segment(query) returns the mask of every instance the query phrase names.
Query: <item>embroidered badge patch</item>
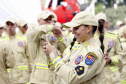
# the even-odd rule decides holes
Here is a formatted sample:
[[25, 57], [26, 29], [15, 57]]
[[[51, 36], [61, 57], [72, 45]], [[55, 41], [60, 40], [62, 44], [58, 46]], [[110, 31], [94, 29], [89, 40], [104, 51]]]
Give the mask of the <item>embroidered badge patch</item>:
[[81, 55], [79, 55], [75, 60], [75, 64], [79, 64], [82, 60], [83, 56]]
[[82, 66], [77, 66], [75, 69], [76, 73], [79, 75], [83, 74], [84, 72], [84, 67]]
[[113, 47], [114, 46], [114, 42], [112, 41], [110, 41], [109, 44], [110, 47]]
[[56, 38], [53, 36], [51, 36], [51, 39], [52, 41], [56, 41]]
[[88, 65], [92, 65], [97, 57], [96, 56], [95, 54], [90, 52], [90, 53], [87, 54], [87, 58], [85, 59], [85, 63]]
[[18, 42], [18, 46], [21, 47], [23, 46], [23, 42]]

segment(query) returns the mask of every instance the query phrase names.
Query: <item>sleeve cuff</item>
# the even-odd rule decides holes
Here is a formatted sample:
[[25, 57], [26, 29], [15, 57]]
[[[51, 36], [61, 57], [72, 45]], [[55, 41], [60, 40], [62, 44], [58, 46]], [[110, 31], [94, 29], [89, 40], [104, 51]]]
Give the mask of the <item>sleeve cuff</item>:
[[62, 36], [63, 37], [58, 37], [58, 41], [62, 42], [65, 38]]
[[55, 67], [56, 69], [57, 67], [60, 63], [64, 63], [63, 62], [60, 56], [58, 56], [58, 52], [54, 51], [55, 52], [51, 52], [49, 56], [50, 56], [51, 59], [53, 64]]
[[118, 62], [118, 58], [114, 56], [112, 56], [111, 58], [110, 56], [111, 62], [111, 64], [117, 64]]
[[56, 50], [52, 52], [49, 54], [49, 55], [51, 59], [52, 60], [53, 60], [60, 55], [59, 54]]

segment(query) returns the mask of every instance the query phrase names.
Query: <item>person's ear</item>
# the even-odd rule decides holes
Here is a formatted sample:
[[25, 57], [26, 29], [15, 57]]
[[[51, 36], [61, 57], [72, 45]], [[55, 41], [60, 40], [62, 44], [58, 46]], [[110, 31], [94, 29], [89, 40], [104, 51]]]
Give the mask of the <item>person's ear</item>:
[[87, 28], [87, 33], [91, 32], [93, 29], [93, 28], [90, 24]]

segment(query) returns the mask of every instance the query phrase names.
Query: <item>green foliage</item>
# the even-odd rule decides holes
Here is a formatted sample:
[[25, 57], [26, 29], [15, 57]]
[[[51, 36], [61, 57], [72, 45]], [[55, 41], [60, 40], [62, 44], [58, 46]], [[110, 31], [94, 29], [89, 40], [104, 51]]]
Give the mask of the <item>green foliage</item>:
[[111, 7], [112, 7], [116, 0], [98, 0], [96, 1], [100, 2], [106, 6], [106, 8]]
[[95, 4], [95, 14], [99, 13], [100, 12], [104, 12], [103, 4], [100, 2], [99, 2]]
[[124, 18], [126, 17], [126, 6], [119, 6], [117, 10], [115, 12], [114, 8], [107, 8], [106, 12], [107, 18], [109, 22], [109, 28], [112, 29], [113, 29], [116, 23], [116, 21], [120, 20], [124, 22]]

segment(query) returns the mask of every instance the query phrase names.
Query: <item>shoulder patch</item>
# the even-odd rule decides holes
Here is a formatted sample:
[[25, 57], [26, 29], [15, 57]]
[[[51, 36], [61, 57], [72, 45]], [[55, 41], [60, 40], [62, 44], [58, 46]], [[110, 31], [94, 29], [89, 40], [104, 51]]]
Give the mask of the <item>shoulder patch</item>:
[[53, 36], [51, 36], [51, 39], [54, 43], [56, 40], [57, 39]]
[[84, 72], [84, 66], [77, 66], [75, 69], [76, 73], [79, 75], [83, 74]]
[[112, 47], [114, 46], [114, 42], [113, 41], [109, 41], [109, 46]]
[[75, 59], [75, 64], [78, 64], [82, 61], [83, 57], [84, 56], [80, 55]]
[[90, 52], [87, 54], [87, 58], [85, 59], [85, 63], [88, 65], [92, 65], [97, 58], [97, 57], [94, 53]]

